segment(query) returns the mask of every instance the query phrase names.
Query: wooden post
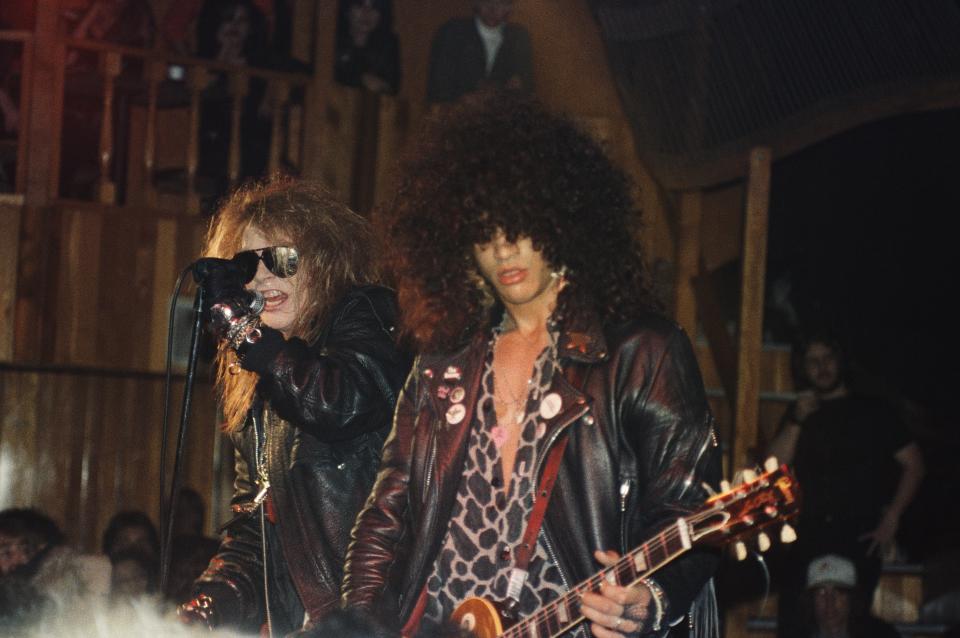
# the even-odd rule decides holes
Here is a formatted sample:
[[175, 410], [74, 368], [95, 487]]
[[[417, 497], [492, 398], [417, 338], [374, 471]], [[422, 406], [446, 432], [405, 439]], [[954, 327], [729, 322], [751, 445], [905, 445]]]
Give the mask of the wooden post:
[[107, 204], [116, 204], [116, 187], [111, 174], [111, 167], [113, 158], [114, 128], [113, 124], [115, 81], [120, 72], [122, 59], [119, 53], [112, 51], [101, 53], [101, 69], [103, 74], [104, 88], [99, 148], [99, 164], [100, 172], [98, 186], [98, 198], [100, 203]]
[[290, 86], [287, 81], [270, 78], [268, 89], [268, 97], [271, 107], [271, 131], [268, 166], [268, 174], [272, 176], [280, 169], [280, 163], [283, 145], [283, 120], [285, 107], [290, 95]]
[[188, 72], [188, 88], [190, 96], [190, 115], [187, 145], [187, 208], [190, 213], [198, 213], [200, 207], [196, 187], [196, 182], [199, 158], [199, 142], [201, 99], [202, 92], [209, 82], [209, 75], [204, 68], [194, 66]]
[[59, 147], [62, 127], [64, 47], [58, 36], [58, 23], [60, 12], [61, 0], [36, 0], [36, 28], [31, 51], [24, 51], [24, 58], [32, 57], [28, 79], [31, 85], [27, 87], [32, 101], [30, 110], [22, 113], [24, 117], [23, 129], [26, 133], [25, 140], [29, 143], [24, 194], [28, 206], [45, 205], [56, 197], [59, 178]]
[[245, 71], [232, 71], [229, 76], [229, 88], [231, 99], [231, 130], [229, 144], [228, 174], [231, 186], [238, 184], [240, 180], [241, 168], [242, 136], [242, 116], [244, 99], [248, 93], [249, 81]]
[[767, 245], [771, 152], [769, 148], [759, 147], [751, 150], [743, 236], [740, 321], [739, 326], [739, 352], [732, 460], [731, 468], [740, 468], [750, 463], [749, 448], [756, 443], [758, 429], [760, 358], [762, 342], [762, 329]]
[[[326, 147], [334, 145], [330, 143], [330, 109], [328, 105], [328, 94], [332, 81], [332, 72], [336, 53], [334, 43], [336, 39], [337, 3], [328, 1], [316, 3], [313, 41], [315, 46], [313, 54], [314, 68], [313, 79], [305, 94], [305, 112], [303, 132], [302, 175], [306, 178], [323, 181], [329, 186], [338, 188], [340, 184], [334, 184], [325, 173], [322, 157]], [[341, 189], [342, 195], [349, 195], [349, 189]]]
[[159, 93], [159, 87], [166, 74], [166, 65], [158, 60], [152, 60], [148, 66], [148, 105], [146, 117], [145, 141], [143, 151], [143, 159], [144, 171], [142, 188], [146, 203], [151, 207], [156, 207], [158, 203], [158, 197], [154, 177], [156, 166], [156, 140], [157, 118], [157, 104]]
[[691, 338], [695, 338], [697, 330], [697, 315], [696, 298], [693, 279], [698, 275], [700, 259], [700, 230], [703, 200], [702, 191], [685, 192], [680, 195], [679, 226], [676, 262], [675, 289], [675, 318]]

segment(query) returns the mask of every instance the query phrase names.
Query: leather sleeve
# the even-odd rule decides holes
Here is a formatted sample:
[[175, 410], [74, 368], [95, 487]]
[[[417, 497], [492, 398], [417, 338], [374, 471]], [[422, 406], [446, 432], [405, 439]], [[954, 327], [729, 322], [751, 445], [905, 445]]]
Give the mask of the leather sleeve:
[[407, 369], [407, 362], [396, 346], [392, 332], [394, 310], [392, 299], [378, 308], [365, 293], [349, 295], [333, 315], [329, 331], [318, 346], [311, 346], [299, 338], [284, 339], [275, 329], [263, 328], [263, 338], [244, 355], [243, 367], [260, 374], [260, 388], [278, 415], [321, 441], [328, 443], [347, 440], [381, 428], [389, 423], [394, 400]]
[[380, 468], [377, 479], [365, 505], [359, 514], [351, 535], [351, 541], [347, 552], [342, 590], [342, 603], [347, 608], [376, 609], [381, 612], [390, 572], [400, 557], [400, 546], [405, 536], [409, 519], [409, 487], [412, 462], [414, 433], [417, 419], [418, 367], [416, 363], [397, 402], [393, 428], [384, 445]]
[[[633, 534], [632, 543], [636, 546], [665, 524], [700, 507], [709, 495], [702, 486], [706, 483], [715, 488], [719, 482], [721, 470], [720, 453], [713, 430], [713, 419], [708, 406], [698, 365], [689, 340], [678, 327], [652, 338], [648, 346], [649, 358], [643, 356], [642, 373], [647, 379], [628, 404], [625, 422], [631, 431], [632, 445], [638, 452], [641, 485], [646, 485], [632, 526]], [[652, 575], [668, 598], [670, 618], [676, 618], [684, 614], [702, 587], [713, 574], [719, 562], [718, 553], [712, 550], [693, 549]]]
[[[263, 590], [262, 537], [260, 531], [259, 509], [244, 515], [240, 515], [228, 524], [223, 533], [220, 547], [205, 571], [196, 582], [194, 596], [204, 592], [212, 598], [223, 624], [253, 629], [258, 628], [264, 615], [262, 604]], [[245, 433], [241, 433], [233, 437], [236, 448], [235, 459], [236, 476], [231, 504], [233, 511], [238, 513], [250, 510], [256, 493], [256, 487], [252, 479], [249, 466], [240, 448], [240, 442]]]

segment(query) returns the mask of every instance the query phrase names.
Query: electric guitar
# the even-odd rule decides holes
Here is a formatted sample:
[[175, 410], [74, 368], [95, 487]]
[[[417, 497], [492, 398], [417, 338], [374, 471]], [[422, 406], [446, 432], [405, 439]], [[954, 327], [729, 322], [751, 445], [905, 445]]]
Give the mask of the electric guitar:
[[725, 492], [710, 497], [699, 510], [678, 519], [641, 545], [624, 556], [613, 566], [603, 570], [524, 619], [511, 618], [504, 604], [477, 597], [468, 599], [459, 605], [450, 617], [452, 621], [478, 638], [553, 638], [570, 630], [584, 619], [579, 610], [579, 602], [583, 593], [598, 590], [602, 581], [630, 587], [694, 547], [702, 545], [720, 546], [734, 543], [738, 560], [747, 557], [746, 539], [756, 537], [760, 552], [770, 547], [770, 539], [762, 529], [784, 520], [780, 535], [782, 542], [789, 543], [797, 538], [793, 528], [784, 522], [799, 513], [799, 491], [797, 483], [787, 468], [772, 458], [765, 463], [765, 471], [758, 477], [755, 471], [745, 470], [742, 475], [745, 482], [732, 489], [726, 481], [720, 483]]

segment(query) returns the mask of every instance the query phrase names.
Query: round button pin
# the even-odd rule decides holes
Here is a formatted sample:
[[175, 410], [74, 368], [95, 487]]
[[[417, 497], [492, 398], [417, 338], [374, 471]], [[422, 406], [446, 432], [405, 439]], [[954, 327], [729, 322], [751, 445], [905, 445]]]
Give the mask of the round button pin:
[[540, 415], [546, 419], [550, 419], [557, 415], [560, 411], [562, 406], [562, 400], [558, 393], [552, 392], [543, 397], [540, 404]]
[[446, 420], [449, 424], [454, 425], [460, 423], [464, 418], [466, 413], [466, 409], [462, 403], [455, 403], [449, 407], [446, 413]]
[[452, 403], [460, 403], [464, 400], [465, 396], [465, 389], [461, 386], [457, 386], [450, 391], [449, 398]]

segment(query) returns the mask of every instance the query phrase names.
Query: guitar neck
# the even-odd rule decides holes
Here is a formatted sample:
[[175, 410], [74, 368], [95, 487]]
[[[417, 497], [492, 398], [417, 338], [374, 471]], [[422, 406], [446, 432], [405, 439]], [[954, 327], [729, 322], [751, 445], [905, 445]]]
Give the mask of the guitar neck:
[[681, 517], [675, 523], [624, 556], [615, 565], [596, 574], [527, 618], [510, 627], [502, 634], [504, 638], [553, 638], [567, 631], [584, 619], [580, 611], [580, 599], [584, 593], [596, 591], [604, 581], [622, 586], [631, 586], [690, 549], [692, 545], [687, 521]]

